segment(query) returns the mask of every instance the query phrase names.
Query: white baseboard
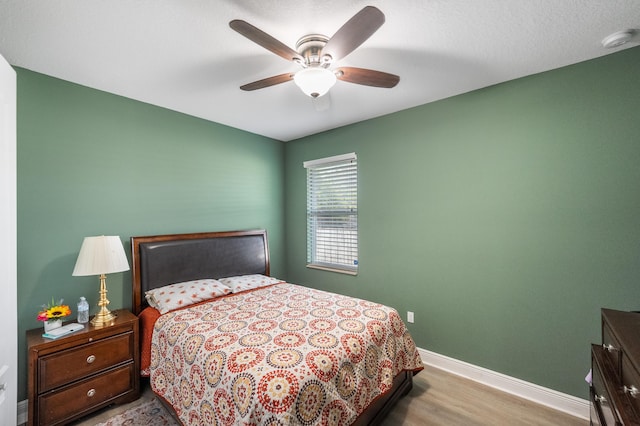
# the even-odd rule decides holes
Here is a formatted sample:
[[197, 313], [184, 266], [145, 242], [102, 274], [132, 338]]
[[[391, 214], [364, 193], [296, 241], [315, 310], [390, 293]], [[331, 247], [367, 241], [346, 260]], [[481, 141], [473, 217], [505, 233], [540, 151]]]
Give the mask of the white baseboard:
[[27, 423], [28, 417], [28, 400], [22, 400], [24, 401], [19, 401], [17, 405], [17, 425], [22, 425]]
[[419, 352], [424, 364], [455, 374], [514, 395], [569, 414], [589, 421], [590, 411], [589, 401], [566, 394], [528, 382], [493, 371], [419, 348]]

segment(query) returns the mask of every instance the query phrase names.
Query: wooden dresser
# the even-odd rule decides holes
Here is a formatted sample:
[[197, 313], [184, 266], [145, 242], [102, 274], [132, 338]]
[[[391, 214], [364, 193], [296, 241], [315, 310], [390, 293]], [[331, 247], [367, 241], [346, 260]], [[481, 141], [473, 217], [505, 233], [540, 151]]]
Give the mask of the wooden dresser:
[[139, 397], [140, 391], [139, 379], [138, 318], [127, 310], [119, 310], [113, 324], [99, 328], [87, 323], [84, 329], [55, 340], [42, 338], [43, 328], [27, 331], [28, 359], [28, 390], [29, 406], [28, 425], [55, 425], [64, 424], [110, 404], [133, 401]]
[[640, 314], [606, 309], [602, 309], [602, 345], [592, 345], [591, 357], [592, 361], [592, 385], [590, 389], [591, 409], [591, 425], [640, 425]]

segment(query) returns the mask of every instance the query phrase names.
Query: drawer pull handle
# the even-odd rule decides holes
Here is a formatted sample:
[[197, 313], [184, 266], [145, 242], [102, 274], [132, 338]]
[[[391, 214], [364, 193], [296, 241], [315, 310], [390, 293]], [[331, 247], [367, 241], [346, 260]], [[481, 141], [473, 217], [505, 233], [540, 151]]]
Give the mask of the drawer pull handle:
[[635, 398], [636, 398], [640, 391], [636, 386], [632, 385], [629, 387], [627, 387], [626, 384], [623, 388], [623, 389], [625, 393], [629, 393], [629, 395]]
[[601, 404], [602, 405], [606, 403], [607, 402], [606, 397], [595, 394], [594, 397], [595, 401]]
[[611, 344], [603, 344], [603, 349], [610, 352], [617, 351], [617, 348], [615, 347]]
[[86, 362], [89, 364], [93, 363], [96, 359], [95, 355], [91, 355], [87, 357]]
[[87, 397], [92, 397], [96, 394], [96, 390], [92, 388], [93, 389], [90, 389], [87, 393]]

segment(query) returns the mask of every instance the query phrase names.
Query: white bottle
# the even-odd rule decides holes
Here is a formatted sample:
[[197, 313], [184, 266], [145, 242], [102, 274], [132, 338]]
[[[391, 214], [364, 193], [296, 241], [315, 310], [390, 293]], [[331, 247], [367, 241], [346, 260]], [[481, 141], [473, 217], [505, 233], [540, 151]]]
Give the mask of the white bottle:
[[89, 320], [89, 305], [85, 298], [86, 297], [80, 297], [80, 300], [78, 304], [77, 313], [77, 322], [83, 324], [88, 322]]

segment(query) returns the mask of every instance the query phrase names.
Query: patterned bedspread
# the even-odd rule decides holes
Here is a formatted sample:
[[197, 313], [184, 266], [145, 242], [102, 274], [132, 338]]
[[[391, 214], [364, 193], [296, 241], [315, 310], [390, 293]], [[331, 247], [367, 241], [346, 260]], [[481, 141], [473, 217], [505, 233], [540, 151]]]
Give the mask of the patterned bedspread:
[[424, 368], [413, 340], [395, 309], [375, 303], [285, 283], [231, 295], [163, 315], [156, 321], [152, 338], [150, 375], [152, 390], [169, 402], [185, 425], [349, 425], [378, 396], [390, 390], [393, 378], [403, 370], [418, 371]]

